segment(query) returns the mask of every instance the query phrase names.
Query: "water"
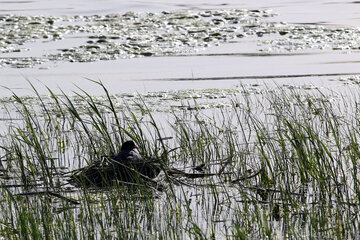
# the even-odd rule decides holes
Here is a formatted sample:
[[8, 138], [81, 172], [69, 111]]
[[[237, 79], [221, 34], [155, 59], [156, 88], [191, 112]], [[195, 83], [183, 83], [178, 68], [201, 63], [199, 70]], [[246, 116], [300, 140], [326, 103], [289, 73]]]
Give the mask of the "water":
[[[105, 198], [94, 195], [91, 199], [100, 200], [101, 204], [94, 203], [96, 214], [111, 214], [100, 216], [106, 233], [112, 235], [112, 229], [121, 226], [129, 227], [123, 231], [167, 234], [194, 238], [198, 227], [209, 239], [215, 232], [218, 239], [234, 235], [234, 225], [259, 237], [264, 237], [265, 227], [269, 225], [274, 237], [285, 238], [289, 232], [295, 232], [293, 236], [309, 238], [309, 231], [333, 237], [330, 227], [344, 219], [347, 225], [358, 220], [356, 191], [351, 188], [352, 179], [357, 179], [356, 170], [351, 164], [344, 166], [346, 177], [335, 167], [335, 183], [348, 179], [348, 195], [342, 193], [330, 178], [321, 178], [305, 193], [297, 185], [298, 181], [292, 182], [290, 177], [298, 176], [299, 168], [296, 154], [297, 146], [292, 147], [290, 134], [283, 130], [289, 141], [283, 141], [283, 135], [269, 139], [269, 144], [256, 144], [249, 151], [244, 140], [247, 133], [256, 139], [256, 133], [275, 134], [274, 129], [285, 124], [286, 120], [273, 127], [273, 112], [283, 106], [288, 106], [278, 119], [291, 119], [295, 127], [298, 119], [309, 117], [310, 132], [318, 133], [324, 143], [329, 140], [329, 124], [338, 119], [327, 119], [320, 113], [328, 102], [336, 102], [327, 109], [346, 117], [345, 123], [351, 122], [356, 108], [338, 96], [324, 96], [315, 91], [338, 93], [350, 88], [346, 84], [359, 84], [359, 79], [347, 76], [360, 72], [358, 65], [359, 59], [357, 22], [358, 14], [356, 3], [329, 1], [212, 1], [194, 2], [189, 0], [171, 1], [45, 1], [1, 1], [0, 6], [2, 14], [13, 14], [30, 16], [43, 15], [50, 17], [104, 15], [111, 13], [125, 13], [129, 11], [158, 13], [165, 11], [190, 10], [196, 13], [206, 9], [270, 9], [278, 15], [264, 19], [268, 23], [274, 23], [258, 29], [255, 35], [213, 44], [207, 48], [200, 47], [185, 54], [88, 62], [50, 61], [27, 68], [14, 68], [6, 66], [0, 68], [0, 85], [11, 88], [19, 95], [33, 95], [27, 80], [32, 82], [40, 94], [48, 94], [45, 85], [57, 93], [60, 88], [71, 95], [79, 87], [88, 92], [100, 105], [108, 101], [103, 96], [103, 89], [85, 79], [101, 80], [113, 96], [119, 113], [125, 122], [122, 126], [135, 126], [134, 122], [121, 115], [125, 103], [137, 114], [143, 128], [149, 124], [145, 110], [137, 111], [138, 103], [144, 101], [155, 115], [164, 137], [173, 137], [177, 147], [184, 139], [167, 125], [180, 127], [171, 112], [177, 113], [192, 135], [186, 146], [178, 150], [180, 157], [174, 158], [175, 167], [184, 168], [186, 164], [197, 165], [204, 161], [210, 163], [209, 172], [217, 172], [218, 162], [226, 159], [231, 141], [236, 144], [234, 159], [244, 166], [236, 166], [236, 178], [257, 172], [264, 160], [259, 153], [262, 147], [269, 148], [269, 157], [285, 153], [284, 162], [278, 165], [291, 190], [279, 188], [287, 184], [273, 186], [268, 176], [255, 177], [238, 185], [230, 184], [226, 176], [215, 177], [208, 180], [187, 181], [180, 187], [174, 183], [174, 196], [161, 193], [149, 204], [154, 213], [150, 214], [146, 204], [140, 201], [134, 201], [133, 194], [125, 193], [112, 196], [110, 191], [99, 191]], [[86, 160], [95, 158], [90, 152], [86, 134], [80, 124], [74, 128], [74, 118], [57, 116], [59, 111], [51, 98], [43, 97], [52, 116], [40, 111], [36, 115], [41, 123], [36, 126], [37, 134], [49, 149], [49, 155], [54, 154], [56, 163], [67, 170], [87, 164]], [[30, 51], [2, 53], [0, 58], [23, 57], [40, 57], [48, 53], [58, 53], [60, 49], [76, 47], [85, 44], [93, 34], [78, 32], [74, 34], [64, 34], [64, 39], [55, 41], [47, 38], [20, 45]], [[19, 147], [25, 145], [26, 141], [14, 138], [16, 127], [24, 129], [24, 123], [9, 99], [4, 104], [11, 106], [0, 114], [15, 116], [13, 120], [3, 119], [2, 129], [5, 147], [17, 139]], [[357, 122], [351, 123], [340, 140], [342, 144], [336, 152], [335, 142], [331, 137], [327, 149], [334, 148], [334, 158], [340, 166], [351, 161], [343, 161], [341, 157], [358, 153], [357, 148], [346, 150], [348, 132], [352, 134], [352, 129], [356, 129]], [[86, 234], [91, 234], [85, 209], [81, 207], [70, 212], [75, 226], [84, 226], [78, 222], [85, 221]], [[73, 97], [77, 110], [88, 118], [96, 116], [88, 110], [90, 105], [78, 97]], [[284, 92], [273, 95], [273, 88], [277, 85], [291, 90], [303, 85], [299, 96], [290, 92], [282, 99]], [[255, 117], [255, 123], [263, 123], [270, 128], [263, 130], [247, 129], [246, 122]], [[26, 97], [24, 101], [35, 109], [42, 104], [37, 97]], [[271, 200], [260, 194], [266, 184], [270, 184]], [[321, 164], [309, 170], [311, 174], [321, 174], [323, 169]], [[221, 151], [220, 160], [216, 155], [212, 145], [215, 140]], [[0, 98], [13, 94], [5, 88], [0, 88]], [[83, 204], [87, 204], [80, 192], [73, 195]], [[344, 236], [349, 236], [358, 228], [349, 226]], [[285, 31], [295, 30], [282, 36], [276, 27], [283, 27]], [[321, 146], [315, 140], [308, 150], [317, 149]], [[296, 114], [298, 107], [308, 114], [304, 117]], [[280, 46], [300, 48], [292, 51], [281, 50]], [[11, 209], [3, 212], [6, 224], [6, 215], [16, 214]], [[209, 131], [203, 136], [196, 130], [200, 127]], [[14, 126], [14, 132], [10, 136], [7, 123]], [[306, 204], [298, 199], [299, 195], [308, 197]], [[36, 212], [43, 208], [41, 204], [31, 208]], [[209, 151], [197, 151], [204, 148], [204, 143], [210, 146]], [[62, 191], [72, 190], [71, 185], [58, 189]], [[140, 205], [129, 209], [129, 201]], [[127, 93], [140, 93], [153, 92], [139, 96]], [[235, 88], [239, 83], [252, 85]], [[2, 183], [11, 183], [6, 175]], [[337, 197], [346, 203], [332, 201]], [[86, 23], [71, 22], [66, 24], [74, 25]], [[23, 138], [28, 138], [28, 131], [24, 131]], [[214, 88], [229, 88], [219, 92]], [[67, 144], [68, 149], [62, 153], [62, 148]], [[75, 231], [80, 232], [82, 227], [74, 227]], [[36, 154], [30, 160], [37, 162]], [[21, 152], [31, 155], [25, 148]], [[294, 200], [295, 206], [286, 204]], [[318, 206], [324, 203], [329, 204], [322, 208]], [[245, 127], [245, 134], [238, 129]], [[283, 193], [289, 200], [284, 202]], [[346, 80], [335, 82], [341, 77]], [[204, 91], [191, 89], [211, 89]], [[37, 127], [44, 125], [46, 130]], [[68, 219], [59, 217], [62, 222]], [[134, 215], [125, 215], [132, 211]], [[197, 223], [196, 227], [188, 223]], [[98, 135], [95, 130], [90, 133]], [[234, 106], [232, 100], [237, 100]], [[305, 94], [309, 89], [310, 95]]]
[[250, 9], [269, 8], [280, 14], [279, 18], [291, 23], [316, 23], [358, 26], [358, 21], [359, 9], [357, 9], [358, 4], [356, 1], [322, 0], [317, 1], [305, 0], [300, 1], [296, 0], [277, 0], [269, 1], [263, 0], [253, 1], [249, 0], [239, 1], [234, 0], [222, 1], [217, 0], [205, 1], [199, 1], [181, 0], [167, 1], [163, 0], [157, 1], [148, 0], [140, 1], [125, 1], [103, 0], [104, 1], [88, 0], [65, 1], [45, 0], [23, 1], [12, 0], [14, 1], [2, 1], [0, 4], [2, 13], [35, 15], [39, 14], [44, 15], [71, 15], [78, 14], [82, 15], [103, 14], [118, 12], [123, 13], [129, 11], [152, 11], [150, 12], [168, 10], [191, 9], [246, 8]]
[[[159, 57], [124, 59], [86, 63], [69, 63], [65, 62], [47, 63], [29, 68], [17, 69], [6, 67], [0, 68], [0, 79], [1, 85], [17, 90], [18, 94], [24, 95], [33, 94], [28, 89], [27, 79], [31, 80], [42, 93], [46, 93], [45, 85], [55, 89], [59, 87], [67, 92], [71, 92], [75, 84], [85, 90], [95, 94], [100, 91], [83, 78], [99, 79], [115, 93], [130, 92], [144, 92], [161, 90], [227, 87], [232, 87], [241, 80], [231, 78], [247, 76], [251, 78], [240, 82], [264, 82], [264, 80], [257, 80], [255, 76], [293, 75], [310, 74], [347, 73], [358, 73], [358, 51], [353, 51], [311, 50], [309, 54], [286, 54], [278, 56], [266, 56], [258, 55], [261, 38], [242, 40], [236, 43], [228, 43], [199, 50], [196, 55], [177, 57]], [[357, 19], [359, 14], [356, 3], [341, 1], [285, 1], [281, 0], [273, 1], [208, 1], [194, 3], [193, 1], [99, 1], [1, 1], [0, 3], [1, 14], [62, 16], [85, 15], [133, 12], [155, 12], [181, 10], [226, 9], [238, 8], [255, 9], [272, 9], [278, 16], [271, 18], [270, 21], [279, 22], [286, 22], [292, 24], [303, 23], [321, 25], [328, 27], [357, 27]], [[65, 41], [48, 42], [38, 41], [26, 45], [32, 51], [10, 54], [1, 54], [0, 57], [17, 56], [34, 56], [52, 52], [67, 45], [77, 46], [87, 39], [66, 36]], [[290, 83], [311, 83], [328, 87], [334, 84], [322, 78], [315, 77], [279, 79], [275, 77], [265, 82]], [[1, 88], [0, 92], [2, 96], [12, 95], [6, 90]], [[170, 80], [184, 78], [190, 81], [176, 82]], [[199, 78], [206, 78], [208, 81], [195, 81]], [[224, 77], [221, 81], [212, 79]]]

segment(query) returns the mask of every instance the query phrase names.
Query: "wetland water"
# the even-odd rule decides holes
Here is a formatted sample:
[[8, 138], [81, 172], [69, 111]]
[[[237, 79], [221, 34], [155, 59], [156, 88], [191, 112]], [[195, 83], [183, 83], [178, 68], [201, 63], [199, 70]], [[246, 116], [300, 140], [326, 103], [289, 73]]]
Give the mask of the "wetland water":
[[[83, 78], [101, 79], [110, 89], [113, 93], [126, 92], [142, 92], [169, 89], [229, 87], [239, 83], [237, 76], [241, 77], [245, 76], [250, 78], [241, 82], [252, 82], [257, 81], [256, 76], [270, 76], [266, 82], [277, 82], [276, 75], [295, 75], [341, 73], [357, 73], [359, 57], [356, 51], [347, 51], [347, 43], [339, 44], [339, 50], [333, 51], [324, 38], [329, 33], [321, 31], [316, 32], [321, 37], [311, 39], [313, 30], [309, 30], [304, 36], [309, 38], [308, 43], [312, 48], [300, 46], [298, 50], [288, 51], [281, 51], [281, 55], [277, 54], [279, 49], [275, 49], [265, 56], [260, 54], [259, 49], [272, 48], [263, 42], [265, 38], [269, 40], [276, 40], [281, 37], [279, 33], [271, 34], [266, 34], [262, 37], [252, 36], [244, 38], [227, 39], [227, 44], [213, 42], [209, 42], [210, 47], [204, 49], [202, 44], [195, 46], [197, 51], [183, 52], [182, 56], [165, 56], [134, 58], [130, 58], [107, 61], [99, 61], [88, 63], [70, 63], [66, 61], [48, 62], [28, 68], [12, 68], [7, 66], [0, 68], [0, 79], [3, 86], [14, 88], [26, 88], [26, 78], [33, 80], [39, 90], [45, 89], [35, 81], [39, 80], [46, 85], [54, 89], [59, 86], [66, 91], [71, 91], [74, 83], [92, 93], [97, 92]], [[271, 9], [274, 16], [258, 20], [278, 23], [299, 24], [308, 23], [308, 27], [344, 28], [357, 27], [358, 12], [356, 3], [349, 1], [276, 1], [230, 1], [226, 2], [216, 1], [209, 1], [194, 4], [190, 1], [120, 1], [104, 1], [100, 3], [96, 1], [63, 1], [59, 3], [55, 1], [3, 1], [1, 3], [2, 14], [12, 14], [32, 16], [41, 15], [49, 16], [100, 15], [133, 11], [138, 13], [187, 10], [198, 11], [209, 9]], [[19, 52], [3, 52], [0, 57], [36, 57], [40, 58], [49, 53], [58, 54], [60, 49], [83, 46], [90, 40], [89, 35], [101, 35], [101, 31], [94, 30], [94, 34], [89, 31], [84, 33], [64, 29], [56, 41], [52, 41], [52, 34], [47, 37], [28, 42], [20, 46], [14, 46]], [[294, 80], [290, 78], [281, 80], [281, 82], [294, 83], [310, 82], [317, 85], [328, 86], [328, 82], [313, 76]], [[357, 41], [356, 36], [349, 32], [347, 42]], [[294, 41], [286, 43], [281, 43], [284, 47], [296, 45]], [[64, 21], [64, 25], [76, 25], [73, 19], [68, 22]], [[179, 79], [190, 79], [185, 83], [170, 80]], [[194, 81], [199, 78], [209, 79], [205, 82]], [[264, 26], [254, 30], [264, 32]], [[28, 94], [29, 91], [19, 91], [19, 94]], [[55, 21], [55, 25], [60, 25], [61, 21]], [[211, 78], [223, 78], [216, 81]], [[297, 41], [306, 42], [303, 38]], [[9, 94], [6, 90], [1, 94]], [[82, 24], [78, 19], [78, 24]], [[264, 78], [259, 81], [264, 82]]]
[[[187, 0], [179, 1], [40, 1], [0, 1], [0, 83], [1, 109], [0, 168], [1, 192], [0, 237], [6, 239], [40, 238], [76, 239], [276, 239], [355, 239], [359, 237], [359, 146], [359, 110], [358, 97], [360, 50], [359, 14], [357, 1], [212, 1], [196, 2]], [[129, 186], [118, 182], [116, 186], [104, 189], [74, 187], [67, 180], [70, 171], [90, 164], [101, 157], [118, 151], [122, 141], [130, 137], [136, 141], [143, 156], [156, 156], [168, 167], [155, 181], [156, 186], [141, 181]], [[87, 79], [101, 80], [104, 87]], [[173, 167], [186, 172], [174, 172]]]

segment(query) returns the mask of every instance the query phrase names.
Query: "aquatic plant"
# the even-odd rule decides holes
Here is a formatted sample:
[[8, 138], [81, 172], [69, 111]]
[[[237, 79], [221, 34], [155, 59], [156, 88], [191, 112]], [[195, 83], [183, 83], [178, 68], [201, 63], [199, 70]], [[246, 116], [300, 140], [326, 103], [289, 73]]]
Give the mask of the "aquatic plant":
[[[7, 103], [3, 102], [8, 119], [0, 145], [1, 166], [0, 236], [9, 239], [74, 239], [127, 239], [132, 238], [155, 239], [220, 239], [293, 238], [299, 239], [338, 238], [357, 238], [359, 229], [359, 151], [358, 142], [359, 108], [355, 97], [315, 89], [273, 88], [264, 87], [262, 91], [252, 91], [253, 86], [240, 86], [241, 90], [227, 98], [229, 104], [221, 108], [202, 108], [197, 105], [199, 98], [187, 99], [179, 109], [168, 112], [152, 111], [146, 104], [147, 99], [142, 97], [132, 102], [127, 100], [118, 108], [120, 99], [109, 94], [105, 86], [97, 82], [104, 91], [104, 96], [97, 98], [79, 89], [75, 97], [64, 94], [56, 95], [49, 89], [49, 97], [44, 97], [34, 92], [40, 104], [32, 105], [27, 103], [27, 98], [14, 95], [11, 109]], [[67, 175], [71, 170], [91, 164], [102, 156], [116, 153], [125, 139], [131, 139], [137, 143], [143, 156], [154, 156], [162, 158], [170, 168], [154, 180], [161, 188], [144, 185], [140, 181], [132, 184], [117, 182], [112, 187], [98, 188], [75, 187], [68, 183]]]

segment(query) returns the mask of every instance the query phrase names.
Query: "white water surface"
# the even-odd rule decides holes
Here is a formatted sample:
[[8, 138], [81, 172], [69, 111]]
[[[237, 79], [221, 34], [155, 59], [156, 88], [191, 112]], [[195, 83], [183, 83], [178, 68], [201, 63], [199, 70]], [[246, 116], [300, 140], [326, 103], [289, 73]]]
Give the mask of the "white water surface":
[[[33, 94], [26, 80], [31, 81], [41, 93], [47, 94], [44, 84], [54, 90], [60, 88], [68, 93], [76, 89], [75, 85], [92, 94], [102, 94], [101, 88], [88, 82], [86, 78], [102, 81], [112, 93], [157, 91], [166, 90], [204, 88], [228, 88], [240, 83], [266, 82], [268, 84], [301, 84], [310, 83], [328, 88], [338, 88], [337, 83], [327, 81], [336, 77], [329, 77], [277, 78], [278, 75], [293, 75], [353, 73], [360, 72], [359, 64], [360, 58], [359, 52], [329, 51], [314, 51], [309, 54], [286, 54], [278, 56], [251, 56], [252, 53], [258, 53], [258, 43], [252, 39], [245, 39], [237, 43], [229, 43], [199, 51], [197, 55], [177, 57], [156, 57], [124, 59], [86, 63], [48, 63], [29, 68], [19, 69], [6, 67], [0, 68], [0, 85], [16, 90], [16, 94], [23, 95]], [[213, 0], [207, 1], [174, 0], [170, 1], [160, 0], [129, 1], [103, 0], [68, 0], [64, 1], [46, 0], [5, 0], [0, 2], [0, 14], [35, 15], [49, 15], [53, 16], [70, 15], [87, 15], [115, 13], [124, 13], [129, 11], [140, 12], [156, 12], [178, 10], [222, 9], [238, 8], [255, 9], [271, 9], [279, 15], [270, 20], [296, 24], [300, 23], [317, 24], [328, 26], [346, 26], [355, 27], [359, 26], [360, 14], [360, 5], [353, 1], [342, 1], [322, 0], [318, 1], [300, 0], [281, 0], [269, 1], [265, 0], [253, 1], [249, 0], [243, 1], [230, 0], [226, 1]], [[48, 51], [42, 43], [33, 43], [33, 52], [20, 54], [42, 54]], [[7, 96], [12, 94], [3, 87], [0, 91], [0, 96]], [[60, 42], [53, 42], [52, 49], [61, 48]], [[256, 76], [268, 76], [273, 78], [259, 80]], [[188, 81], [172, 81], [182, 79]]]

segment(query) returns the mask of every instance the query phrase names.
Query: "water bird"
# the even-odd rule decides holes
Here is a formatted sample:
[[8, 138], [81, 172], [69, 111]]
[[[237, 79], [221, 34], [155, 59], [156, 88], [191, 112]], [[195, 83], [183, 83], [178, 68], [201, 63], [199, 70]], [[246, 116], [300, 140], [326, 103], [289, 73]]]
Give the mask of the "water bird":
[[120, 152], [116, 155], [111, 158], [115, 160], [116, 161], [134, 162], [138, 162], [143, 160], [143, 159], [139, 153], [138, 150], [138, 148], [133, 141], [129, 140], [131, 141], [126, 141], [122, 146]]
[[105, 186], [112, 185], [115, 181], [125, 183], [141, 183], [152, 182], [152, 179], [156, 177], [161, 171], [161, 165], [159, 160], [148, 158], [142, 158], [138, 151], [138, 148], [134, 142], [130, 140], [123, 143], [119, 153], [110, 157], [104, 156], [99, 160], [85, 167], [72, 171], [71, 173], [69, 182], [75, 185], [92, 186]]

